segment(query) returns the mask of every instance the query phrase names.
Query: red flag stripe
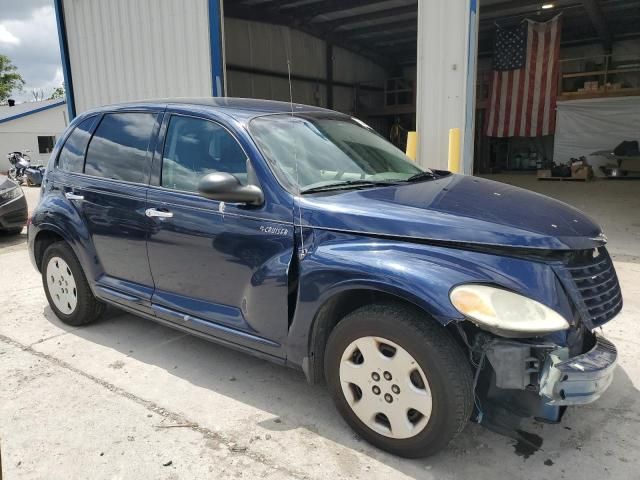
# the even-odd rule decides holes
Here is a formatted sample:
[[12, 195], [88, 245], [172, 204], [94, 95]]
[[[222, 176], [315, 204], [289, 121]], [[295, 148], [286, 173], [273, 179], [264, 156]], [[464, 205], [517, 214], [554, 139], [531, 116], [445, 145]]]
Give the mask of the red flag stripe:
[[505, 111], [507, 94], [508, 86], [508, 72], [501, 72], [500, 89], [499, 107], [498, 122], [498, 131], [497, 129], [498, 136], [503, 136], [504, 120], [504, 115]]
[[513, 137], [515, 134], [516, 122], [518, 107], [519, 101], [518, 103], [520, 88], [520, 74], [523, 69], [518, 69], [513, 71], [513, 79], [511, 83], [511, 97], [514, 101], [511, 101], [511, 108], [509, 112], [509, 127], [507, 130], [507, 137]]
[[494, 71], [492, 76], [490, 100], [489, 110], [487, 112], [487, 136], [495, 136], [495, 114], [496, 110], [495, 105], [497, 96], [498, 78], [500, 72]]
[[532, 33], [532, 29], [530, 27], [529, 32], [530, 37], [529, 46], [530, 44], [529, 61], [526, 73], [528, 80], [527, 90], [524, 93], [524, 99], [525, 101], [522, 130], [523, 136], [530, 136], [531, 114], [532, 110], [533, 98], [532, 91], [535, 87], [534, 83], [537, 60], [538, 36]]
[[511, 108], [512, 92], [513, 92], [512, 85], [513, 71], [507, 71], [505, 76], [506, 84], [503, 90], [505, 94], [504, 111], [502, 117], [502, 127], [501, 129], [503, 138], [504, 137], [508, 136], [508, 128], [510, 117]]
[[531, 79], [529, 73], [531, 66], [531, 57], [533, 53], [533, 46], [530, 37], [527, 37], [527, 58], [522, 75], [524, 82], [521, 99], [518, 100], [522, 106], [519, 120], [520, 124], [520, 137], [525, 137], [527, 133], [526, 129], [527, 125], [527, 107], [529, 103], [529, 94], [530, 88], [529, 83]]
[[[552, 98], [556, 98], [557, 92], [557, 69], [558, 63], [556, 55], [556, 43], [558, 32], [558, 22], [554, 22], [549, 30], [550, 30], [550, 38], [549, 53], [547, 74], [544, 97], [544, 113], [542, 129], [541, 135], [548, 135], [552, 132], [549, 127], [551, 123], [551, 117], [555, 115], [555, 109], [551, 110]], [[556, 84], [556, 89], [552, 88]]]
[[538, 94], [538, 113], [536, 123], [535, 135], [538, 136], [542, 135], [543, 130], [545, 109], [547, 88], [547, 77], [550, 70], [549, 57], [551, 50], [550, 46], [551, 36], [551, 29], [547, 27], [544, 31], [539, 33], [544, 39], [544, 51], [541, 63], [541, 75], [540, 88]]
[[552, 78], [550, 97], [550, 112], [549, 133], [552, 134], [555, 132], [557, 107], [556, 109], [557, 98], [559, 87], [560, 69], [559, 65], [560, 51], [561, 23], [561, 17], [557, 19], [556, 28], [554, 64], [554, 70]]
[[515, 102], [517, 106], [515, 114], [515, 122], [513, 131], [511, 136], [519, 136], [521, 127], [523, 104], [524, 92], [525, 86], [526, 68], [524, 68], [519, 70], [519, 83], [517, 93], [516, 92], [517, 97]]

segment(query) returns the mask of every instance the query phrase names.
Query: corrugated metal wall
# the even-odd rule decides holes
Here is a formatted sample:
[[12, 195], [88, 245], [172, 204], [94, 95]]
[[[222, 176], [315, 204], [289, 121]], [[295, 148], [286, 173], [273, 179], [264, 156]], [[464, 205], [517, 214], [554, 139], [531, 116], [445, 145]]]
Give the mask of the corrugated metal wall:
[[76, 108], [77, 114], [94, 106], [124, 101], [172, 96], [211, 96], [212, 90], [208, 6], [206, 0], [63, 0]]
[[[164, 97], [212, 96], [212, 89], [208, 0], [63, 0], [63, 4], [76, 111], [80, 113], [95, 106], [125, 101]], [[227, 96], [261, 98], [289, 101], [289, 85], [286, 78], [234, 70], [233, 66], [287, 74], [287, 58], [291, 59], [292, 74], [321, 79], [326, 79], [326, 45], [323, 40], [284, 26], [227, 18], [224, 23], [227, 70]], [[381, 82], [387, 77], [384, 69], [359, 55], [337, 47], [334, 51], [334, 79], [340, 83]], [[292, 85], [294, 101], [307, 104], [327, 106], [327, 89], [323, 82], [293, 80]], [[353, 111], [354, 88], [334, 85], [334, 109], [347, 112]]]
[[[324, 41], [302, 32], [284, 26], [227, 18], [225, 22], [225, 51], [227, 66], [227, 95], [237, 97], [262, 98], [289, 101], [289, 87], [287, 79], [266, 75], [234, 71], [233, 67], [238, 66], [287, 74], [287, 57], [291, 59], [291, 74], [322, 79], [326, 79], [326, 45]], [[382, 82], [387, 76], [383, 68], [364, 58], [341, 48], [334, 48], [334, 80], [352, 83], [377, 81]], [[323, 83], [306, 81], [294, 80], [292, 86], [294, 101], [313, 105], [326, 106], [326, 87]], [[352, 110], [354, 95], [352, 87], [334, 86], [334, 109], [347, 112]]]
[[[320, 78], [325, 78], [325, 46], [324, 41], [289, 28], [270, 24], [227, 18], [225, 22], [225, 57], [227, 65], [227, 95], [234, 97], [262, 98], [289, 101], [289, 87], [287, 79], [264, 75], [234, 71], [233, 66], [247, 67], [287, 74], [287, 57], [291, 58], [291, 72], [296, 74]], [[308, 82], [292, 81], [294, 101], [314, 105], [326, 105], [326, 89], [324, 85]]]

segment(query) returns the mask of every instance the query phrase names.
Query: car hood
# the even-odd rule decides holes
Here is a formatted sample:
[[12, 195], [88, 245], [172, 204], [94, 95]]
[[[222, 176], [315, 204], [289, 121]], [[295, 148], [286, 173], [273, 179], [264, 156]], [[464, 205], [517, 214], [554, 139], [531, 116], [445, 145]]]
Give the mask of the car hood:
[[556, 250], [589, 249], [602, 244], [604, 239], [600, 227], [587, 216], [573, 207], [548, 197], [506, 184], [470, 176], [452, 174], [437, 179], [414, 183], [354, 190], [333, 191], [320, 194], [303, 196], [301, 200], [303, 223], [312, 227], [373, 235], [428, 241]]

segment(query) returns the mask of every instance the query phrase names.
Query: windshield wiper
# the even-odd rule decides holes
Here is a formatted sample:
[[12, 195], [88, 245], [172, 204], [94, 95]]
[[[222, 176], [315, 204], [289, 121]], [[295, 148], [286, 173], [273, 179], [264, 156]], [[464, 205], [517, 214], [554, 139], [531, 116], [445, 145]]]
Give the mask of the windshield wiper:
[[434, 179], [439, 178], [439, 175], [431, 171], [427, 170], [428, 171], [423, 171], [409, 177], [406, 181], [407, 182], [414, 182], [423, 180], [428, 179]]
[[396, 185], [398, 181], [386, 181], [366, 180], [360, 179], [358, 180], [350, 180], [326, 184], [301, 190], [302, 194], [341, 189], [346, 188], [365, 186], [381, 186]]

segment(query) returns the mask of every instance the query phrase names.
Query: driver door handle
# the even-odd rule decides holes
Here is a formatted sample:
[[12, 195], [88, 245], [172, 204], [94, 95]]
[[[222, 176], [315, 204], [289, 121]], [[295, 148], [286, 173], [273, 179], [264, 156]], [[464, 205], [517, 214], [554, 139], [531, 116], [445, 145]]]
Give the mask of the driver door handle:
[[84, 196], [75, 194], [72, 192], [65, 192], [65, 197], [70, 200], [75, 200], [80, 201], [84, 200]]
[[168, 218], [172, 218], [173, 217], [173, 213], [169, 211], [157, 209], [155, 208], [150, 208], [145, 210], [145, 215], [148, 217]]

